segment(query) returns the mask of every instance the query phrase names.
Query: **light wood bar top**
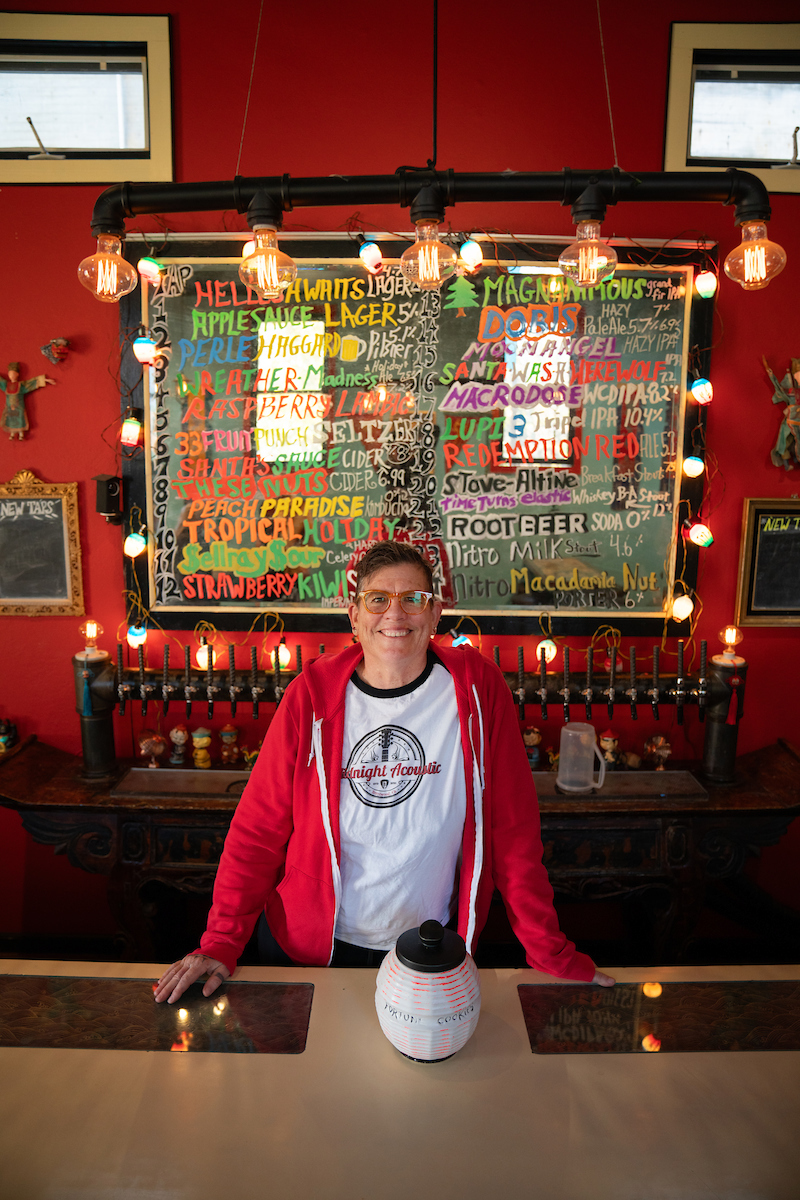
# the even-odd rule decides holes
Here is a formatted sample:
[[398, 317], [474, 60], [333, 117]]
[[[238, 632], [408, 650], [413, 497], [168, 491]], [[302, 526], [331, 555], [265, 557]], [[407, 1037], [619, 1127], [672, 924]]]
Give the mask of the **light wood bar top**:
[[[797, 1200], [800, 1184], [800, 1052], [539, 1055], [531, 1053], [518, 998], [517, 984], [554, 982], [530, 970], [482, 970], [482, 1013], [475, 1036], [448, 1062], [423, 1066], [404, 1059], [383, 1037], [374, 1008], [375, 970], [247, 968], [237, 980], [313, 982], [315, 990], [306, 1051], [300, 1055], [155, 1053], [103, 1050], [0, 1049], [0, 1194], [14, 1200], [106, 1200], [111, 1196], [159, 1200], [229, 1200], [233, 1197], [286, 1197], [313, 1200], [421, 1200], [536, 1197], [542, 1200], [739, 1200]], [[800, 979], [800, 966], [626, 969], [613, 972], [620, 982], [746, 979]], [[3, 960], [0, 973], [155, 979], [158, 966]]]

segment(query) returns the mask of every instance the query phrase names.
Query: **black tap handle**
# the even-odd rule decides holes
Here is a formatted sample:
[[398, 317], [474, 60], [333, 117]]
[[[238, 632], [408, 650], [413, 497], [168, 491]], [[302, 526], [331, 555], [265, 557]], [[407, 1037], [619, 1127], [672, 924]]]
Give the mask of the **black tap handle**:
[[162, 684], [163, 714], [166, 716], [169, 706], [170, 685], [169, 684], [169, 643], [165, 641], [164, 648], [163, 661]]
[[630, 688], [631, 716], [633, 720], [638, 720], [637, 689], [636, 664], [636, 652], [635, 647], [630, 647]]
[[259, 713], [259, 700], [258, 702], [259, 690], [257, 687], [257, 650], [255, 646], [250, 646], [250, 653], [251, 660], [250, 681], [253, 709], [252, 714], [253, 720], [258, 719]]
[[300, 644], [296, 644], [296, 669], [298, 675], [302, 672], [302, 649]]
[[540, 652], [540, 689], [539, 689], [541, 704], [541, 713], [542, 719], [547, 720], [548, 716], [547, 693], [547, 679], [546, 654], [543, 647]]
[[127, 693], [124, 684], [124, 668], [123, 647], [122, 643], [117, 643], [117, 690], [119, 701], [119, 714], [124, 716], [126, 705]]
[[518, 715], [520, 720], [525, 720], [525, 701], [524, 678], [524, 651], [522, 646], [519, 646], [517, 653], [518, 659], [517, 682]]
[[232, 716], [236, 716], [237, 704], [237, 690], [235, 680], [235, 648], [233, 643], [228, 643], [228, 683], [231, 711]]
[[191, 680], [191, 653], [190, 648], [187, 644], [184, 648], [184, 685], [185, 709], [187, 718], [191, 716], [192, 708], [191, 691], [192, 693]]
[[563, 690], [564, 710], [564, 721], [569, 723], [570, 715], [570, 651], [568, 646], [564, 646], [563, 650], [564, 664], [564, 686]]
[[592, 715], [593, 685], [593, 646], [587, 647], [586, 666], [585, 708], [587, 721], [591, 721]]
[[205, 644], [207, 649], [206, 690], [208, 704], [207, 709], [208, 720], [213, 718], [214, 705], [213, 696], [214, 692], [213, 675], [214, 655], [212, 646], [208, 643], [206, 639], [202, 639], [203, 644]]
[[319, 654], [320, 656], [324, 655], [325, 651], [325, 647], [324, 644], [319, 644]]
[[144, 648], [142, 644], [137, 647], [138, 653], [139, 686], [141, 701], [141, 710], [143, 716], [147, 711], [147, 694], [145, 682]]
[[274, 691], [276, 707], [280, 702], [282, 693], [280, 663], [280, 644], [275, 646], [273, 654], [274, 686]]
[[705, 711], [707, 692], [707, 640], [702, 640], [700, 644], [700, 666], [698, 684], [698, 711], [699, 719], [702, 723], [705, 718]]
[[493, 657], [495, 665], [499, 667], [500, 663], [499, 646], [495, 645], [493, 648]]
[[617, 660], [617, 647], [612, 645], [609, 652], [610, 656], [609, 682], [608, 695], [608, 716], [613, 719], [615, 697], [616, 672]]
[[684, 722], [684, 641], [679, 638], [677, 648], [677, 668], [676, 691], [676, 718], [677, 724], [682, 725]]
[[659, 693], [660, 689], [659, 670], [660, 646], [653, 645], [653, 654], [652, 679], [653, 685], [651, 690], [652, 702], [652, 709], [655, 719], [659, 719]]

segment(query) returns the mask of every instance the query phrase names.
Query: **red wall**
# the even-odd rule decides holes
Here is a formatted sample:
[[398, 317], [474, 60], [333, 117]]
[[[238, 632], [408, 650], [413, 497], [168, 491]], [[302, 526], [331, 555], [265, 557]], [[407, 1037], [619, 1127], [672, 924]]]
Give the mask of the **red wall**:
[[[71, 339], [67, 363], [46, 370], [59, 381], [28, 400], [32, 429], [24, 442], [0, 442], [0, 480], [26, 467], [46, 481], [79, 480], [86, 609], [106, 627], [101, 644], [111, 651], [124, 613], [120, 534], [94, 513], [94, 474], [118, 472], [113, 429], [118, 416], [116, 308], [97, 304], [76, 282], [76, 264], [95, 247], [88, 228], [93, 203], [103, 186], [29, 187], [3, 185], [0, 196], [3, 291], [2, 363], [18, 358], [29, 376], [46, 369], [39, 347], [57, 335]], [[430, 6], [310, 0], [298, 5], [265, 6], [240, 174], [389, 173], [402, 163], [423, 163], [431, 153]], [[440, 0], [439, 167], [460, 170], [552, 170], [611, 166], [612, 156], [594, 0], [577, 0], [570, 8], [511, 2], [492, 24], [476, 0]], [[796, 496], [800, 474], [775, 469], [768, 458], [780, 420], [760, 361], [763, 353], [781, 376], [791, 356], [800, 354], [796, 317], [800, 232], [800, 197], [774, 196], [771, 234], [787, 251], [790, 265], [766, 291], [748, 295], [726, 280], [719, 293], [713, 368], [716, 397], [708, 416], [708, 442], [721, 468], [712, 485], [714, 546], [705, 553], [699, 589], [705, 607], [696, 632], [716, 650], [718, 629], [733, 617], [743, 496]], [[225, 8], [210, 0], [173, 0], [175, 180], [229, 179], [235, 173], [259, 3], [249, 0]], [[661, 170], [670, 21], [748, 21], [755, 13], [743, 0], [692, 0], [663, 9], [619, 0], [601, 5], [619, 162], [627, 170]], [[1, 618], [0, 715], [14, 717], [20, 731], [75, 753], [81, 748], [70, 666], [81, 618]], [[0, 931], [106, 933], [111, 927], [101, 880], [84, 875], [29, 840], [16, 815], [0, 809]], [[796, 630], [748, 630], [741, 650], [751, 665], [740, 749], [744, 752], [797, 734], [800, 639]], [[718, 205], [627, 204], [608, 211], [606, 234], [659, 237], [703, 236], [720, 243], [722, 257], [739, 241], [731, 210]], [[447, 213], [453, 227], [556, 234], [572, 232], [568, 208], [540, 205], [458, 206]], [[780, 847], [765, 852], [754, 873], [777, 897], [800, 908], [800, 891], [793, 878], [800, 833], [795, 826]], [[168, 216], [171, 230], [244, 228], [243, 218], [231, 213]], [[350, 210], [299, 210], [287, 217], [286, 228], [340, 228]], [[664, 722], [676, 755], [701, 755], [702, 731], [690, 712], [684, 735]], [[388, 206], [362, 210], [367, 227], [406, 229], [408, 213]], [[764, 0], [756, 16], [763, 21], [797, 20], [793, 0]], [[637, 726], [617, 717], [623, 744], [636, 748], [654, 728], [644, 713]], [[515, 670], [517, 639], [489, 639], [483, 649], [501, 643], [503, 667]], [[131, 754], [131, 722], [117, 718], [118, 754]], [[107, 2], [73, 4], [72, 11], [108, 13]], [[39, 1], [15, 5], [18, 11], [64, 10]], [[153, 14], [154, 5], [130, 0], [124, 12]], [[561, 723], [553, 713], [544, 741], [555, 741]], [[321, 638], [288, 637], [310, 653]], [[330, 651], [346, 643], [339, 633], [322, 638]], [[130, 223], [130, 228], [157, 229], [151, 220]]]

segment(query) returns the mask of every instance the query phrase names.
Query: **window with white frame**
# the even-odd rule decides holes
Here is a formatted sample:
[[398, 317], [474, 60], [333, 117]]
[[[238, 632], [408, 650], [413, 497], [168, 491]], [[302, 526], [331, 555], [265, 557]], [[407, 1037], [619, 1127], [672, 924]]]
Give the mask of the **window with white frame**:
[[172, 178], [172, 140], [170, 90], [169, 17], [107, 17], [6, 13], [0, 15], [0, 179], [10, 182], [107, 182]]
[[664, 164], [666, 170], [704, 170], [734, 166], [758, 174], [771, 192], [800, 191], [800, 166], [796, 166], [796, 132], [800, 122], [800, 24], [700, 24], [679, 23], [673, 24]]

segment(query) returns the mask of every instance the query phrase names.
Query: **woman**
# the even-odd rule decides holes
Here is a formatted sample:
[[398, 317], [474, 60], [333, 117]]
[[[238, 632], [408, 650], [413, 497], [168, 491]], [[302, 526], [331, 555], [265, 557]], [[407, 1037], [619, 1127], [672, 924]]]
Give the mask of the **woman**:
[[304, 965], [371, 964], [392, 946], [399, 934], [431, 917], [446, 923], [454, 915], [470, 952], [485, 922], [495, 885], [503, 896], [512, 925], [533, 967], [563, 978], [613, 985], [559, 930], [542, 856], [537, 801], [508, 686], [497, 668], [473, 649], [430, 646], [443, 606], [434, 598], [431, 570], [419, 553], [407, 543], [379, 542], [360, 561], [350, 619], [358, 645], [306, 665], [286, 691], [228, 833], [215, 884], [213, 904], [200, 950], [172, 965], [159, 980], [154, 998], [174, 1003], [189, 985], [206, 973], [205, 996], [229, 976], [261, 913], [287, 961]]

